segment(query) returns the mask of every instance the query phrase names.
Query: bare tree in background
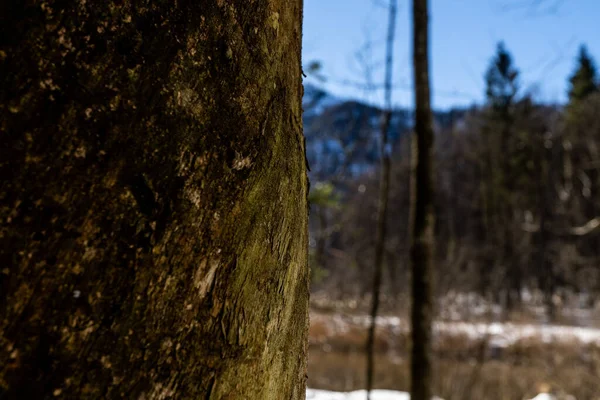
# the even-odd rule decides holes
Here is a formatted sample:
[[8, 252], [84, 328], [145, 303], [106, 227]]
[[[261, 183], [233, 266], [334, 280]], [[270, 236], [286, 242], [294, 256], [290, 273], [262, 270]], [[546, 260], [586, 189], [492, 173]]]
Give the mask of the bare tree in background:
[[397, 14], [397, 0], [389, 0], [388, 27], [386, 46], [386, 55], [384, 93], [385, 99], [384, 109], [382, 116], [380, 138], [381, 136], [381, 167], [379, 187], [375, 252], [375, 259], [371, 305], [371, 320], [368, 332], [367, 343], [367, 364], [366, 381], [367, 399], [370, 399], [371, 390], [373, 386], [374, 364], [374, 350], [376, 322], [380, 300], [380, 291], [385, 250], [386, 232], [386, 223], [388, 211], [389, 190], [390, 186], [391, 145], [388, 144], [388, 134], [392, 113], [392, 98], [393, 47]]
[[415, 99], [415, 129], [412, 152], [411, 217], [412, 230], [410, 255], [412, 266], [412, 284], [411, 337], [412, 341], [411, 362], [411, 400], [430, 400], [432, 388], [432, 355], [431, 348], [433, 308], [432, 290], [433, 276], [434, 216], [433, 191], [433, 162], [432, 158], [433, 134], [433, 126], [430, 98], [428, 54], [428, 0], [413, 0], [413, 52]]

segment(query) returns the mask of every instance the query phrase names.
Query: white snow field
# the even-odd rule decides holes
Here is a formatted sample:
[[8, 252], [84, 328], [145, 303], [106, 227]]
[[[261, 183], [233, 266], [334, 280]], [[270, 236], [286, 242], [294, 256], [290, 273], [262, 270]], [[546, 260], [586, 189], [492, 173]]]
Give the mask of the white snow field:
[[[306, 400], [366, 400], [366, 390], [360, 390], [349, 392], [339, 392], [311, 389], [307, 389]], [[371, 394], [371, 400], [410, 400], [410, 397], [408, 393], [404, 392], [388, 390], [373, 390]], [[435, 400], [443, 400], [437, 397], [434, 397]]]
[[[349, 392], [340, 392], [312, 389], [307, 389], [306, 396], [306, 400], [366, 400], [366, 390], [360, 390]], [[371, 400], [410, 400], [410, 397], [408, 393], [404, 392], [388, 390], [373, 390], [371, 394]], [[531, 399], [532, 400], [556, 400], [555, 396], [546, 393], [542, 393]], [[434, 396], [432, 400], [444, 400]]]

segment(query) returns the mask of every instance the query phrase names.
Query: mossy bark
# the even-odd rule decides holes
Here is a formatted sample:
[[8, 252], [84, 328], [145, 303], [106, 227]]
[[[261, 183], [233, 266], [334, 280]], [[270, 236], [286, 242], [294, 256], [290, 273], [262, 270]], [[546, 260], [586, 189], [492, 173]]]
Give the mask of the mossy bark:
[[0, 398], [265, 399], [304, 399], [308, 295], [306, 177], [301, 115], [301, 0], [212, 0], [67, 2], [57, 1], [28, 2], [10, 1], [0, 5], [0, 361]]

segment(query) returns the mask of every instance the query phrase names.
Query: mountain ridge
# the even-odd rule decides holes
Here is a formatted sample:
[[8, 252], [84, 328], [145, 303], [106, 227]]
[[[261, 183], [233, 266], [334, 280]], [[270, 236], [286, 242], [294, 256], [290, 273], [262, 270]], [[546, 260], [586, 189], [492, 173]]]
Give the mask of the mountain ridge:
[[[383, 112], [381, 108], [356, 100], [339, 98], [312, 84], [305, 84], [303, 102], [304, 113], [303, 118], [306, 141], [306, 153], [310, 168], [310, 178], [317, 181], [328, 180], [335, 176], [345, 175], [354, 178], [377, 168], [380, 156], [380, 123]], [[396, 149], [401, 138], [411, 130], [413, 125], [413, 111], [407, 108], [394, 108], [388, 134], [392, 149]], [[437, 132], [450, 128], [463, 120], [468, 109], [451, 109], [447, 111], [434, 111], [434, 125]]]

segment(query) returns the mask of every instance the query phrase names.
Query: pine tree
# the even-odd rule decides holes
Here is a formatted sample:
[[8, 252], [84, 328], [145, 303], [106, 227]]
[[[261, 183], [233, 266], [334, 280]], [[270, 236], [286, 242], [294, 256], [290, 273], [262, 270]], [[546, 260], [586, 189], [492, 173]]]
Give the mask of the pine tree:
[[[502, 256], [493, 258], [498, 268], [507, 268], [509, 278], [503, 284], [509, 286], [504, 288], [506, 305], [509, 310], [518, 301], [520, 282], [520, 272], [517, 268], [517, 264], [511, 261], [513, 252], [512, 245], [512, 233], [508, 222], [512, 219], [514, 183], [515, 175], [520, 170], [515, 165], [514, 109], [517, 102], [517, 96], [519, 89], [519, 72], [514, 63], [512, 56], [505, 47], [504, 43], [500, 42], [497, 46], [496, 54], [492, 59], [485, 75], [486, 85], [486, 95], [489, 108], [486, 118], [486, 155], [483, 160], [487, 176], [484, 183], [484, 206], [486, 218], [486, 239], [496, 248], [502, 248]], [[490, 272], [487, 265], [482, 272], [482, 280], [486, 286], [490, 284], [489, 280]]]
[[513, 104], [518, 91], [519, 84], [518, 79], [519, 71], [515, 68], [512, 56], [506, 49], [504, 43], [500, 42], [497, 46], [496, 56], [492, 59], [485, 76], [486, 84], [486, 94], [487, 100], [494, 110], [507, 113], [511, 105]]
[[594, 61], [588, 52], [586, 47], [583, 44], [580, 48], [577, 63], [577, 67], [574, 73], [569, 79], [570, 86], [569, 91], [569, 98], [571, 105], [585, 98], [598, 90], [597, 77], [597, 73]]

